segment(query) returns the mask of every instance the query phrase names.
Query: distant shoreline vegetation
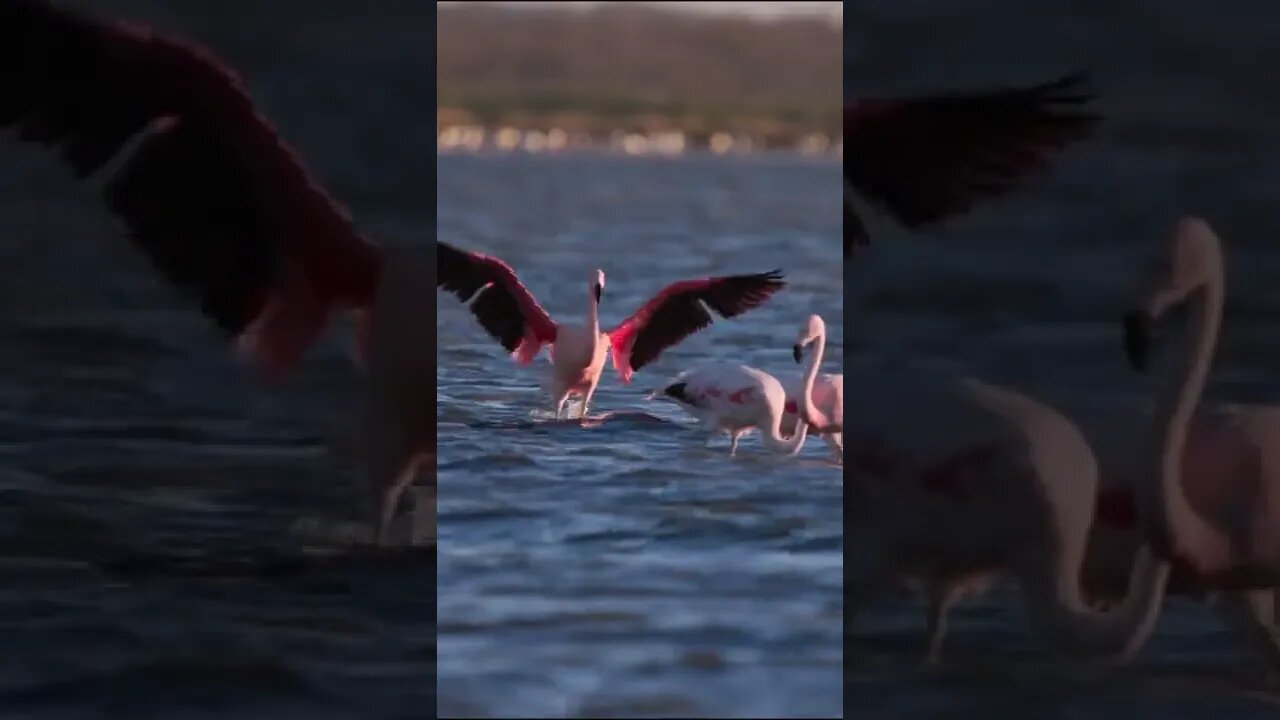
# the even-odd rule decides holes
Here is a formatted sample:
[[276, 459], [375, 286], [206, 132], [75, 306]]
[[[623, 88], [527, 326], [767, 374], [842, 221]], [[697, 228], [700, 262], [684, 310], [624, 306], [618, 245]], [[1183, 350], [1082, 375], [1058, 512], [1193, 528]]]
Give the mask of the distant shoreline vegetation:
[[677, 155], [693, 151], [709, 151], [717, 153], [794, 152], [805, 155], [839, 157], [842, 152], [842, 137], [838, 132], [828, 133], [822, 124], [770, 114], [703, 114], [687, 112], [669, 114], [637, 108], [610, 112], [567, 109], [540, 112], [522, 107], [501, 109], [495, 102], [437, 107], [437, 151], [448, 152], [512, 151], [549, 152], [568, 150], [608, 150], [633, 155]]
[[439, 6], [437, 18], [438, 97], [438, 151], [522, 150], [532, 152], [599, 148], [631, 154], [674, 154], [705, 149], [717, 152], [791, 151], [812, 155], [840, 154], [842, 147], [842, 34], [838, 23], [809, 17], [764, 22], [742, 17], [700, 15], [629, 3], [604, 4], [588, 11], [546, 10], [536, 6], [516, 9], [484, 3]]

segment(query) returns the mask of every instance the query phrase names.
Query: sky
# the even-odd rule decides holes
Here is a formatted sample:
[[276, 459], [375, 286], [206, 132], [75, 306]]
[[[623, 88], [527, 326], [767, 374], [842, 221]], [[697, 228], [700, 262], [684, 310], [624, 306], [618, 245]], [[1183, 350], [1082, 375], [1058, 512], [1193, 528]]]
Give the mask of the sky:
[[[843, 2], [808, 2], [804, 1], [776, 2], [759, 1], [753, 2], [696, 2], [687, 2], [640, 2], [645, 5], [660, 5], [664, 7], [698, 12], [724, 14], [740, 14], [761, 17], [775, 17], [789, 15], [821, 15], [842, 20], [843, 14]], [[532, 5], [549, 6], [560, 6], [566, 9], [584, 8], [601, 4], [600, 2], [562, 0], [558, 2], [501, 2], [496, 4], [528, 6]], [[451, 2], [439, 2], [445, 5], [457, 3]]]

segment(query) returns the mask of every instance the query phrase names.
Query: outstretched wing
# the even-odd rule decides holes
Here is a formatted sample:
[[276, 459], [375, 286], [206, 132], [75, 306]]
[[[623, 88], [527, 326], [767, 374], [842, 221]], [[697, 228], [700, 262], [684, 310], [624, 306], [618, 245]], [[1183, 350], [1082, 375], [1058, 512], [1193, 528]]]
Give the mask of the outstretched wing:
[[292, 367], [322, 332], [332, 310], [337, 306], [364, 307], [371, 302], [380, 260], [379, 248], [352, 228], [349, 213], [318, 186], [295, 153], [254, 106], [241, 80], [211, 53], [183, 39], [156, 33], [142, 25], [103, 23], [83, 18], [43, 0], [0, 1], [0, 126], [16, 129], [19, 139], [55, 149], [80, 179], [95, 175], [128, 146], [132, 150], [105, 184], [105, 204], [122, 220], [129, 237], [168, 281], [199, 304], [204, 312], [273, 378]]
[[555, 342], [557, 326], [508, 264], [496, 257], [464, 251], [437, 240], [437, 286], [452, 293], [466, 304], [484, 329], [522, 364], [528, 364], [535, 358], [544, 344]]
[[[968, 211], [977, 202], [1010, 192], [1027, 176], [1047, 165], [1052, 152], [1090, 135], [1101, 118], [1081, 108], [1094, 97], [1082, 87], [1087, 81], [1087, 75], [1078, 73], [1035, 86], [902, 99], [861, 100], [846, 106], [844, 118], [844, 171], [846, 182], [859, 194], [911, 229]], [[867, 234], [850, 203], [849, 187], [845, 191], [845, 253], [852, 244], [867, 244]]]
[[711, 324], [714, 320], [703, 304], [724, 318], [734, 317], [759, 306], [786, 285], [780, 269], [764, 273], [715, 277], [672, 283], [610, 332], [613, 363], [624, 383], [629, 383], [634, 372], [656, 359], [661, 352]]

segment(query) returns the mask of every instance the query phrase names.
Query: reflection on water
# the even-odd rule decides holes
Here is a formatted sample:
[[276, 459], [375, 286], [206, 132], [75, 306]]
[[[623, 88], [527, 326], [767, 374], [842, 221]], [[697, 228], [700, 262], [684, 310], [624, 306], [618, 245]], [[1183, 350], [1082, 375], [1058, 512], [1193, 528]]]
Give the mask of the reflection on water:
[[439, 216], [441, 240], [495, 254], [511, 263], [551, 315], [577, 321], [587, 295], [580, 279], [597, 266], [610, 278], [600, 313], [606, 327], [621, 321], [664, 285], [683, 278], [783, 268], [791, 285], [762, 308], [693, 336], [638, 373], [626, 387], [608, 366], [587, 420], [553, 420], [549, 401], [539, 387], [550, 364], [542, 357], [527, 369], [516, 365], [453, 298], [442, 296], [439, 312], [439, 689], [442, 714], [546, 716], [832, 716], [840, 708], [842, 585], [841, 476], [821, 442], [810, 443], [798, 458], [770, 456], [753, 436], [742, 441], [738, 458], [729, 459], [727, 437], [708, 449], [689, 417], [671, 403], [643, 400], [645, 393], [693, 364], [710, 360], [739, 360], [777, 374], [799, 373], [789, 350], [808, 313], [821, 312], [832, 327], [826, 369], [839, 368], [843, 319], [839, 267], [839, 167], [832, 162], [692, 156], [666, 161], [581, 155], [557, 157], [440, 157]]

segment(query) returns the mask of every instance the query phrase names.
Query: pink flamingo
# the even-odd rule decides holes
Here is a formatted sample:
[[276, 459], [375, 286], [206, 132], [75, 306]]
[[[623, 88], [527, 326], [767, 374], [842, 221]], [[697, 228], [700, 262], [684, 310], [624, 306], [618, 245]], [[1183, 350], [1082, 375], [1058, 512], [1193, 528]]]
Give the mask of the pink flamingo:
[[773, 452], [795, 456], [802, 448], [809, 428], [802, 418], [798, 421], [796, 431], [789, 437], [783, 436], [782, 429], [786, 394], [781, 383], [773, 376], [750, 366], [729, 364], [710, 364], [681, 374], [671, 383], [648, 394], [645, 399], [669, 398], [682, 406], [696, 418], [708, 433], [708, 443], [721, 432], [727, 432], [731, 438], [730, 457], [735, 457], [739, 439], [752, 430], [760, 429], [763, 446]]
[[[1280, 478], [1274, 469], [1280, 438], [1280, 411], [1275, 407], [1231, 404], [1196, 410], [1211, 363], [1225, 295], [1224, 261], [1220, 240], [1204, 220], [1189, 216], [1179, 221], [1170, 237], [1163, 239], [1151, 267], [1155, 274], [1144, 279], [1147, 291], [1141, 310], [1126, 316], [1126, 346], [1134, 365], [1145, 368], [1151, 323], [1177, 304], [1192, 303], [1194, 329], [1181, 361], [1173, 366], [1154, 411], [1109, 407], [1102, 414], [1078, 412], [1102, 461], [1102, 485], [1083, 573], [1089, 596], [1109, 601], [1124, 596], [1127, 577], [1145, 539], [1174, 560], [1171, 593], [1210, 598], [1219, 614], [1273, 674], [1280, 673], [1280, 595], [1278, 591], [1276, 539], [1280, 534]], [[949, 602], [969, 590], [965, 576], [930, 576], [930, 656], [936, 658]], [[1154, 421], [1156, 434], [1149, 454], [1133, 452], [1145, 446], [1130, 429]]]
[[904, 575], [956, 590], [980, 586], [996, 574], [1011, 576], [1021, 587], [1031, 619], [1059, 650], [1127, 658], [1139, 649], [1154, 628], [1171, 565], [1143, 546], [1132, 566], [1126, 592], [1116, 608], [1103, 613], [1090, 607], [1080, 579], [1097, 499], [1097, 468], [1094, 456], [1078, 428], [1053, 408], [1019, 393], [969, 379], [951, 380], [893, 367], [873, 377], [854, 376], [860, 406], [882, 411], [855, 414], [852, 428], [845, 428], [846, 451], [852, 456], [855, 472], [845, 483], [849, 555], [845, 570], [847, 626], [861, 606]]
[[[1151, 414], [1132, 407], [1110, 405], [1099, 411], [1071, 407], [1070, 415], [1080, 425], [1098, 460], [1100, 475], [1095, 521], [1091, 530], [1082, 578], [1086, 594], [1092, 601], [1115, 602], [1123, 598], [1142, 539], [1135, 499], [1137, 482], [1149, 474], [1147, 454], [1133, 452], [1141, 444], [1133, 430], [1151, 422]], [[1187, 563], [1175, 560], [1167, 594], [1207, 599], [1229, 628], [1237, 634], [1271, 672], [1280, 671], [1280, 592], [1273, 588], [1242, 587], [1199, 576]], [[1209, 487], [1219, 481], [1222, 467], [1214, 463], [1223, 461], [1224, 429], [1231, 428], [1230, 407], [1213, 409], [1196, 414], [1188, 436], [1182, 471], [1182, 488]], [[961, 599], [985, 592], [998, 578], [998, 571], [947, 576], [908, 578], [918, 584], [926, 599], [928, 660], [933, 663], [940, 659], [949, 608]]]
[[[837, 461], [845, 461], [840, 432], [844, 427], [845, 375], [818, 375], [827, 346], [827, 326], [819, 315], [810, 315], [790, 352], [797, 364], [804, 360], [804, 347], [816, 345], [809, 367], [798, 379], [779, 380], [772, 375], [748, 366], [729, 363], [707, 364], [683, 373], [666, 386], [649, 393], [649, 399], [661, 396], [670, 398], [694, 416], [708, 433], [708, 443], [722, 432], [730, 436], [730, 456], [737, 455], [737, 443], [752, 430], [759, 429], [762, 441], [769, 450], [794, 455], [801, 447], [790, 445], [803, 424], [809, 434], [820, 434], [835, 451]], [[773, 383], [783, 388], [781, 407], [773, 407]], [[776, 409], [782, 409], [780, 418], [772, 418]]]
[[824, 356], [826, 344], [826, 326], [821, 316], [814, 314], [809, 317], [806, 325], [793, 349], [793, 357], [797, 363], [801, 362], [804, 349], [810, 345], [815, 345], [814, 360], [809, 369], [799, 377], [789, 376], [783, 383], [787, 397], [784, 418], [784, 430], [794, 434], [797, 420], [803, 414], [812, 435], [821, 435], [833, 449], [837, 462], [843, 463], [843, 411], [844, 407], [843, 390], [843, 374], [818, 374], [817, 370]]
[[1093, 98], [1078, 87], [1088, 78], [1081, 73], [1033, 86], [909, 98], [859, 100], [844, 107], [844, 252], [847, 257], [851, 245], [869, 245], [868, 232], [852, 206], [855, 193], [869, 201], [909, 229], [919, 228], [971, 210], [976, 203], [1011, 192], [1021, 180], [1048, 165], [1049, 153], [1091, 135], [1100, 117], [1075, 109]]
[[299, 157], [255, 107], [241, 79], [210, 52], [182, 38], [163, 34], [138, 24], [97, 22], [39, 0], [8, 0], [0, 4], [0, 74], [5, 92], [0, 103], [0, 126], [15, 128], [20, 139], [56, 149], [78, 178], [107, 174], [103, 192], [106, 206], [123, 222], [126, 236], [164, 278], [188, 298], [230, 339], [236, 351], [274, 382], [288, 373], [323, 333], [331, 314], [354, 310], [358, 320], [358, 350], [369, 366], [367, 474], [373, 494], [379, 543], [384, 543], [402, 492], [422, 466], [433, 468], [436, 445], [434, 402], [435, 336], [421, 316], [434, 314], [435, 295], [422, 291], [434, 273], [434, 255], [384, 249], [354, 228], [349, 211], [320, 188]]
[[545, 345], [550, 345], [551, 375], [547, 385], [557, 419], [563, 415], [570, 396], [580, 395], [579, 418], [585, 419], [589, 404], [599, 382], [606, 357], [612, 348], [614, 366], [624, 383], [630, 383], [634, 371], [652, 362], [661, 352], [713, 323], [708, 307], [724, 318], [732, 318], [761, 305], [785, 285], [780, 271], [689, 280], [671, 284], [612, 330], [601, 331], [598, 308], [606, 278], [600, 269], [590, 273], [585, 325], [573, 325], [554, 321], [508, 265], [496, 257], [466, 251], [437, 242], [438, 285], [464, 301], [485, 330], [521, 364], [529, 365]]
[[[1176, 306], [1190, 305], [1190, 337], [1179, 362], [1172, 366], [1155, 404], [1154, 431], [1164, 442], [1154, 445], [1154, 482], [1139, 482], [1133, 488], [1146, 540], [1170, 559], [1183, 562], [1201, 585], [1214, 588], [1280, 589], [1280, 411], [1266, 406], [1228, 405], [1197, 417], [1199, 442], [1186, 445], [1215, 350], [1226, 295], [1222, 244], [1207, 222], [1197, 217], [1183, 217], [1156, 254], [1139, 308], [1125, 317], [1126, 347], [1133, 366], [1144, 370], [1150, 345], [1150, 326]], [[1250, 624], [1259, 648], [1271, 647], [1274, 668], [1280, 671], [1280, 634], [1275, 597], [1256, 592], [1236, 602], [1235, 618]], [[1269, 628], [1260, 616], [1269, 603], [1272, 616]]]

